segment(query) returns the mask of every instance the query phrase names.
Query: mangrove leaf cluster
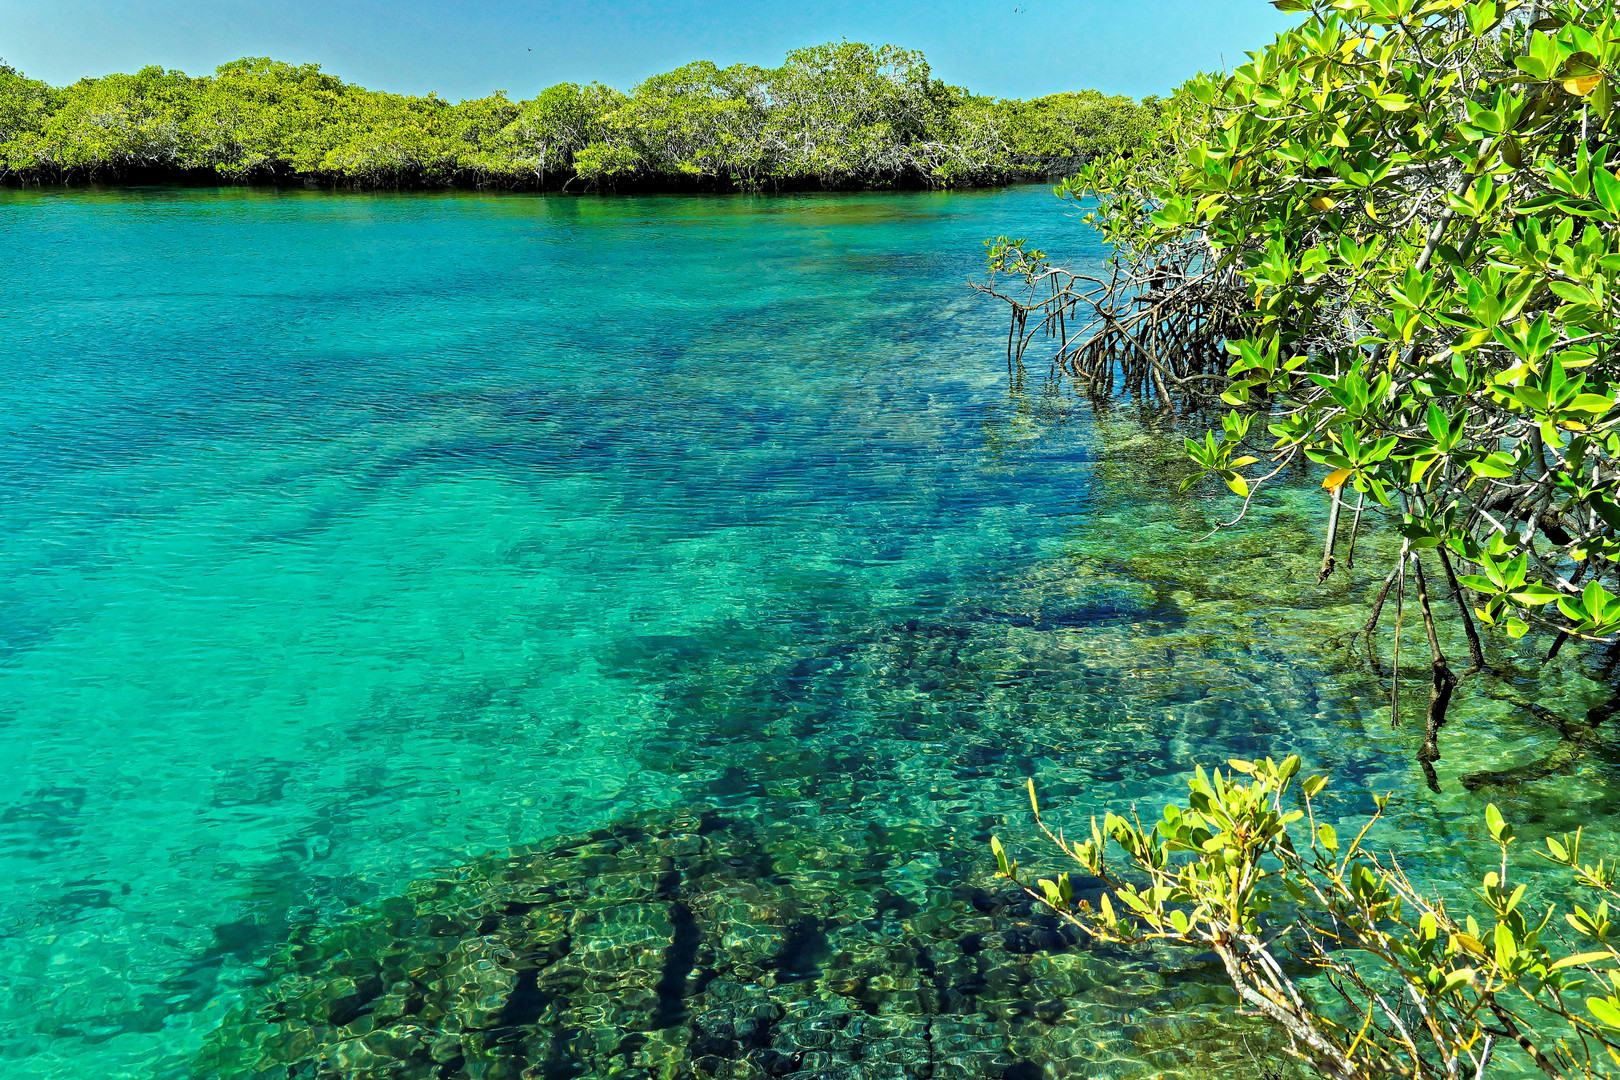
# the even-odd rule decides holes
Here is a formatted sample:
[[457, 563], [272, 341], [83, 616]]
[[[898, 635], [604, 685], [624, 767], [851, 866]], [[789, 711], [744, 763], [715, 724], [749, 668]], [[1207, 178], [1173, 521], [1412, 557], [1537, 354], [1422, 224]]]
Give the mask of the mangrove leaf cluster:
[[[1470, 653], [1470, 670], [1514, 682], [1512, 650], [1486, 647], [1544, 632], [1550, 661], [1570, 639], [1608, 644], [1607, 679], [1620, 652], [1620, 306], [1620, 19], [1611, 0], [1276, 0], [1303, 21], [1229, 73], [1192, 79], [1167, 102], [1154, 136], [1095, 161], [1058, 191], [1081, 200], [1116, 252], [1102, 274], [1066, 271], [1020, 239], [990, 241], [992, 271], [1011, 274], [1018, 289], [983, 286], [1013, 303], [1016, 356], [1042, 331], [1058, 339], [1057, 366], [1108, 393], [1122, 372], [1126, 388], [1168, 409], [1223, 401], [1220, 428], [1185, 443], [1193, 468], [1183, 488], [1218, 477], [1247, 512], [1266, 485], [1316, 464], [1329, 506], [1318, 583], [1351, 562], [1363, 515], [1385, 518], [1399, 544], [1364, 630], [1370, 641], [1388, 597], [1396, 607], [1393, 685], [1399, 677], [1402, 606], [1428, 643], [1429, 706], [1419, 754], [1432, 786], [1447, 706], [1456, 686], [1441, 631], [1448, 614]], [[1109, 890], [1093, 902], [1065, 874], [1028, 883], [1031, 894], [1100, 942], [1176, 944], [1215, 951], [1245, 1003], [1271, 1019], [1318, 1075], [1346, 1080], [1534, 1074], [1555, 1080], [1620, 1076], [1620, 971], [1610, 911], [1620, 891], [1615, 862], [1582, 856], [1580, 832], [1544, 838], [1543, 858], [1562, 869], [1563, 912], [1526, 902], [1526, 882], [1509, 883], [1512, 829], [1493, 805], [1485, 808], [1485, 830], [1502, 851], [1498, 867], [1479, 879], [1477, 918], [1413, 885], [1394, 854], [1375, 855], [1370, 831], [1389, 800], [1352, 836], [1339, 836], [1312, 801], [1328, 783], [1322, 775], [1291, 788], [1302, 762], [1292, 756], [1195, 771], [1185, 805], [1168, 805], [1156, 825], [1110, 813], [1079, 839], [1046, 830], [1089, 883], [1103, 878]], [[993, 840], [999, 873], [1019, 882], [1017, 861]], [[1391, 721], [1400, 723], [1398, 686], [1390, 686]], [[1589, 726], [1614, 715], [1607, 705], [1588, 713]]]
[[1061, 333], [1064, 365], [1091, 380], [1126, 364], [1136, 387], [1165, 401], [1216, 393], [1232, 408], [1220, 431], [1186, 444], [1198, 478], [1220, 477], [1244, 503], [1291, 466], [1321, 463], [1331, 504], [1321, 576], [1349, 557], [1364, 513], [1386, 516], [1404, 539], [1378, 601], [1416, 599], [1428, 639], [1433, 675], [1423, 759], [1439, 758], [1437, 735], [1456, 682], [1434, 626], [1449, 610], [1468, 639], [1472, 671], [1485, 667], [1481, 627], [1518, 639], [1534, 627], [1557, 638], [1612, 642], [1620, 635], [1620, 368], [1615, 353], [1620, 275], [1620, 155], [1614, 147], [1620, 38], [1613, 2], [1505, 0], [1281, 0], [1304, 21], [1228, 74], [1195, 78], [1174, 94], [1152, 139], [1096, 161], [1060, 191], [1099, 199], [1090, 216], [1118, 251], [1110, 276], [1068, 275], [1016, 240], [993, 245], [993, 266], [1016, 274], [1034, 290], [1015, 311]]
[[1167, 943], [1215, 952], [1244, 1003], [1287, 1033], [1290, 1053], [1328, 1080], [1382, 1080], [1542, 1074], [1550, 1080], [1612, 1080], [1620, 1064], [1620, 952], [1614, 941], [1610, 902], [1620, 901], [1620, 864], [1582, 854], [1582, 832], [1545, 837], [1540, 859], [1557, 867], [1558, 884], [1571, 895], [1565, 912], [1526, 899], [1528, 885], [1508, 854], [1516, 833], [1493, 803], [1484, 809], [1486, 831], [1501, 853], [1498, 868], [1483, 874], [1472, 913], [1458, 913], [1414, 885], [1395, 856], [1375, 854], [1373, 831], [1392, 796], [1374, 796], [1374, 811], [1356, 833], [1340, 836], [1313, 801], [1330, 783], [1326, 775], [1309, 776], [1295, 789], [1301, 758], [1231, 761], [1229, 771], [1195, 769], [1185, 804], [1168, 803], [1156, 823], [1109, 813], [1075, 841], [1043, 824], [1033, 780], [1028, 791], [1036, 823], [1077, 869], [1030, 882], [997, 838], [991, 839], [999, 873], [1096, 942], [1136, 945]]
[[1017, 102], [977, 96], [936, 79], [922, 53], [845, 42], [795, 50], [778, 69], [696, 62], [646, 80], [627, 93], [595, 83], [554, 85], [529, 101], [513, 101], [503, 92], [459, 103], [366, 90], [319, 70], [261, 58], [237, 60], [202, 78], [154, 67], [54, 88], [0, 64], [0, 176], [16, 181], [114, 180], [202, 173], [233, 181], [307, 180], [363, 186], [470, 184], [539, 187], [645, 184], [701, 187], [958, 185], [993, 183], [1075, 165], [1110, 148], [1139, 141], [1156, 113], [1155, 104], [1086, 91]]

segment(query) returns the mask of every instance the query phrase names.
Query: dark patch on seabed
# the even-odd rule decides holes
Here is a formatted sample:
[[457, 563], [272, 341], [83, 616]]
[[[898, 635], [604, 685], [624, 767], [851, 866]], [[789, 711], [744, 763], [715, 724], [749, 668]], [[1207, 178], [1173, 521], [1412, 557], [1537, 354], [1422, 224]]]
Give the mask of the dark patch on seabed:
[[[1134, 680], [1138, 664], [1176, 662], [1151, 636], [1176, 632], [1185, 620], [1175, 604], [1051, 596], [1038, 589], [958, 613], [906, 619], [849, 634], [806, 613], [789, 638], [737, 643], [734, 629], [622, 638], [610, 655], [614, 671], [663, 685], [667, 730], [644, 738], [639, 757], [685, 799], [726, 806], [639, 815], [593, 832], [474, 861], [334, 921], [301, 928], [264, 966], [267, 978], [229, 1017], [195, 1063], [197, 1077], [266, 1080], [525, 1080], [601, 1076], [637, 1080], [821, 1080], [1252, 1075], [1255, 1055], [1276, 1060], [1274, 1034], [1235, 1014], [1222, 972], [1209, 962], [1101, 948], [987, 874], [986, 847], [1006, 778], [1038, 774], [1055, 799], [1082, 798], [1086, 786], [1167, 769], [1171, 744], [1256, 725], [1257, 717], [1192, 706], [1148, 732], [1107, 722], [1110, 707], [1186, 697], [1181, 679]], [[1274, 699], [1305, 695], [1311, 676], [1243, 658], [1250, 679], [1264, 669]], [[906, 792], [907, 764], [922, 754], [934, 758], [927, 791]], [[273, 796], [279, 775], [268, 765], [242, 787]], [[1077, 721], [1075, 703], [1096, 711], [1095, 723]], [[1082, 741], [1085, 768], [1067, 766]], [[1081, 893], [1095, 901], [1096, 881], [1081, 881]]]
[[[267, 982], [230, 1015], [194, 1064], [197, 1078], [408, 1080], [531, 1080], [562, 1077], [683, 1078], [687, 1080], [1096, 1077], [1238, 1067], [1244, 1060], [1240, 1035], [1261, 1050], [1270, 1037], [1232, 1014], [1217, 979], [1171, 984], [1147, 964], [1111, 949], [1083, 947], [1077, 934], [968, 864], [939, 865], [908, 898], [892, 891], [907, 860], [888, 854], [806, 846], [800, 825], [765, 808], [756, 818], [698, 808], [674, 814], [644, 814], [586, 834], [469, 863], [330, 924], [303, 930], [267, 966]], [[802, 869], [791, 877], [769, 873], [780, 857], [792, 857]], [[1132, 1023], [1136, 1015], [1178, 1016], [1175, 1022]], [[1082, 882], [1081, 894], [1095, 896], [1096, 881]]]
[[79, 816], [87, 796], [87, 789], [80, 787], [43, 787], [27, 793], [24, 800], [10, 805], [0, 812], [0, 853], [21, 854], [33, 859], [44, 859], [59, 848], [75, 844], [80, 831]]
[[[642, 814], [583, 835], [479, 859], [337, 920], [302, 928], [264, 966], [267, 978], [228, 1018], [195, 1063], [197, 1077], [273, 1080], [520, 1080], [609, 1077], [625, 1080], [855, 1080], [1251, 1076], [1255, 1055], [1276, 1060], [1274, 1034], [1235, 1014], [1222, 972], [1209, 962], [1101, 948], [987, 873], [986, 847], [1006, 778], [1038, 774], [1055, 799], [1082, 798], [1088, 786], [1171, 769], [1171, 745], [1265, 724], [1220, 702], [1207, 711], [1194, 704], [1148, 731], [1107, 722], [1119, 703], [1180, 702], [1190, 689], [1174, 676], [1138, 681], [1138, 666], [1177, 663], [1151, 636], [1176, 633], [1186, 620], [1175, 603], [1052, 595], [1036, 587], [957, 612], [905, 619], [852, 633], [807, 610], [783, 636], [740, 640], [730, 624], [692, 634], [625, 636], [606, 656], [611, 671], [663, 687], [667, 729], [643, 738], [638, 757], [684, 799], [726, 807]], [[1265, 673], [1273, 700], [1312, 694], [1309, 674], [1258, 662], [1234, 645], [1243, 681]], [[272, 762], [243, 777], [242, 791], [272, 798], [280, 778]], [[908, 763], [926, 754], [933, 781], [925, 792], [906, 792]], [[1088, 762], [1079, 772], [1060, 762], [1080, 745]], [[1095, 902], [1097, 881], [1079, 887]]]

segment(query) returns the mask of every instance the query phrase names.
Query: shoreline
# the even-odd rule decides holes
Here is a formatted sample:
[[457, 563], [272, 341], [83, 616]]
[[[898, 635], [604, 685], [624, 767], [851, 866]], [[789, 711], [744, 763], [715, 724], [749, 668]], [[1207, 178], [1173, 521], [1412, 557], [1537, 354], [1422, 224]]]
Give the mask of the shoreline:
[[891, 183], [827, 184], [808, 177], [768, 183], [746, 183], [723, 177], [691, 178], [665, 175], [578, 184], [576, 175], [561, 183], [529, 181], [508, 176], [493, 179], [469, 176], [391, 184], [371, 183], [339, 177], [281, 176], [242, 178], [205, 170], [140, 169], [99, 177], [44, 179], [9, 176], [0, 178], [0, 190], [180, 188], [226, 188], [343, 193], [503, 192], [584, 197], [595, 196], [675, 194], [680, 195], [835, 194], [898, 192], [991, 190], [1059, 182], [1082, 164], [1078, 159], [1062, 159], [1062, 166], [1023, 169], [995, 181], [946, 185], [911, 176]]

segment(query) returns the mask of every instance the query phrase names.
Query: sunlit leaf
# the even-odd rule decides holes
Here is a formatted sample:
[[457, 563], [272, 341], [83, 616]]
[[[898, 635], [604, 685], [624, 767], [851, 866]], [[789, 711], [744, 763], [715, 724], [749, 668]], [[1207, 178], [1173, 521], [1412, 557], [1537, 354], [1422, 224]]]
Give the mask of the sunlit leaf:
[[1606, 951], [1600, 952], [1586, 952], [1565, 957], [1550, 965], [1550, 970], [1558, 970], [1579, 965], [1587, 965], [1606, 960], [1614, 960], [1614, 955]]
[[1620, 1008], [1612, 1001], [1599, 998], [1587, 998], [1587, 1005], [1590, 1012], [1604, 1027], [1620, 1029]]

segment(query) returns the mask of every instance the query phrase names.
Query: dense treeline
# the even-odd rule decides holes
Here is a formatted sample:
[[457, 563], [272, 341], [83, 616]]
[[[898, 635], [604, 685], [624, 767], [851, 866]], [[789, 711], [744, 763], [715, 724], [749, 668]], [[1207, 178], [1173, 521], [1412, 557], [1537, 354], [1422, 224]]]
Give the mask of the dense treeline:
[[1017, 102], [977, 96], [937, 80], [919, 52], [847, 42], [795, 50], [778, 69], [696, 62], [646, 80], [627, 93], [598, 84], [559, 84], [524, 102], [501, 93], [459, 103], [366, 90], [309, 66], [252, 57], [228, 63], [203, 78], [155, 67], [54, 88], [0, 63], [0, 175], [14, 182], [106, 181], [194, 174], [240, 182], [303, 180], [360, 186], [483, 184], [519, 187], [713, 186], [817, 186], [974, 185], [1045, 174], [1140, 138], [1156, 113], [1157, 104], [1086, 91]]

